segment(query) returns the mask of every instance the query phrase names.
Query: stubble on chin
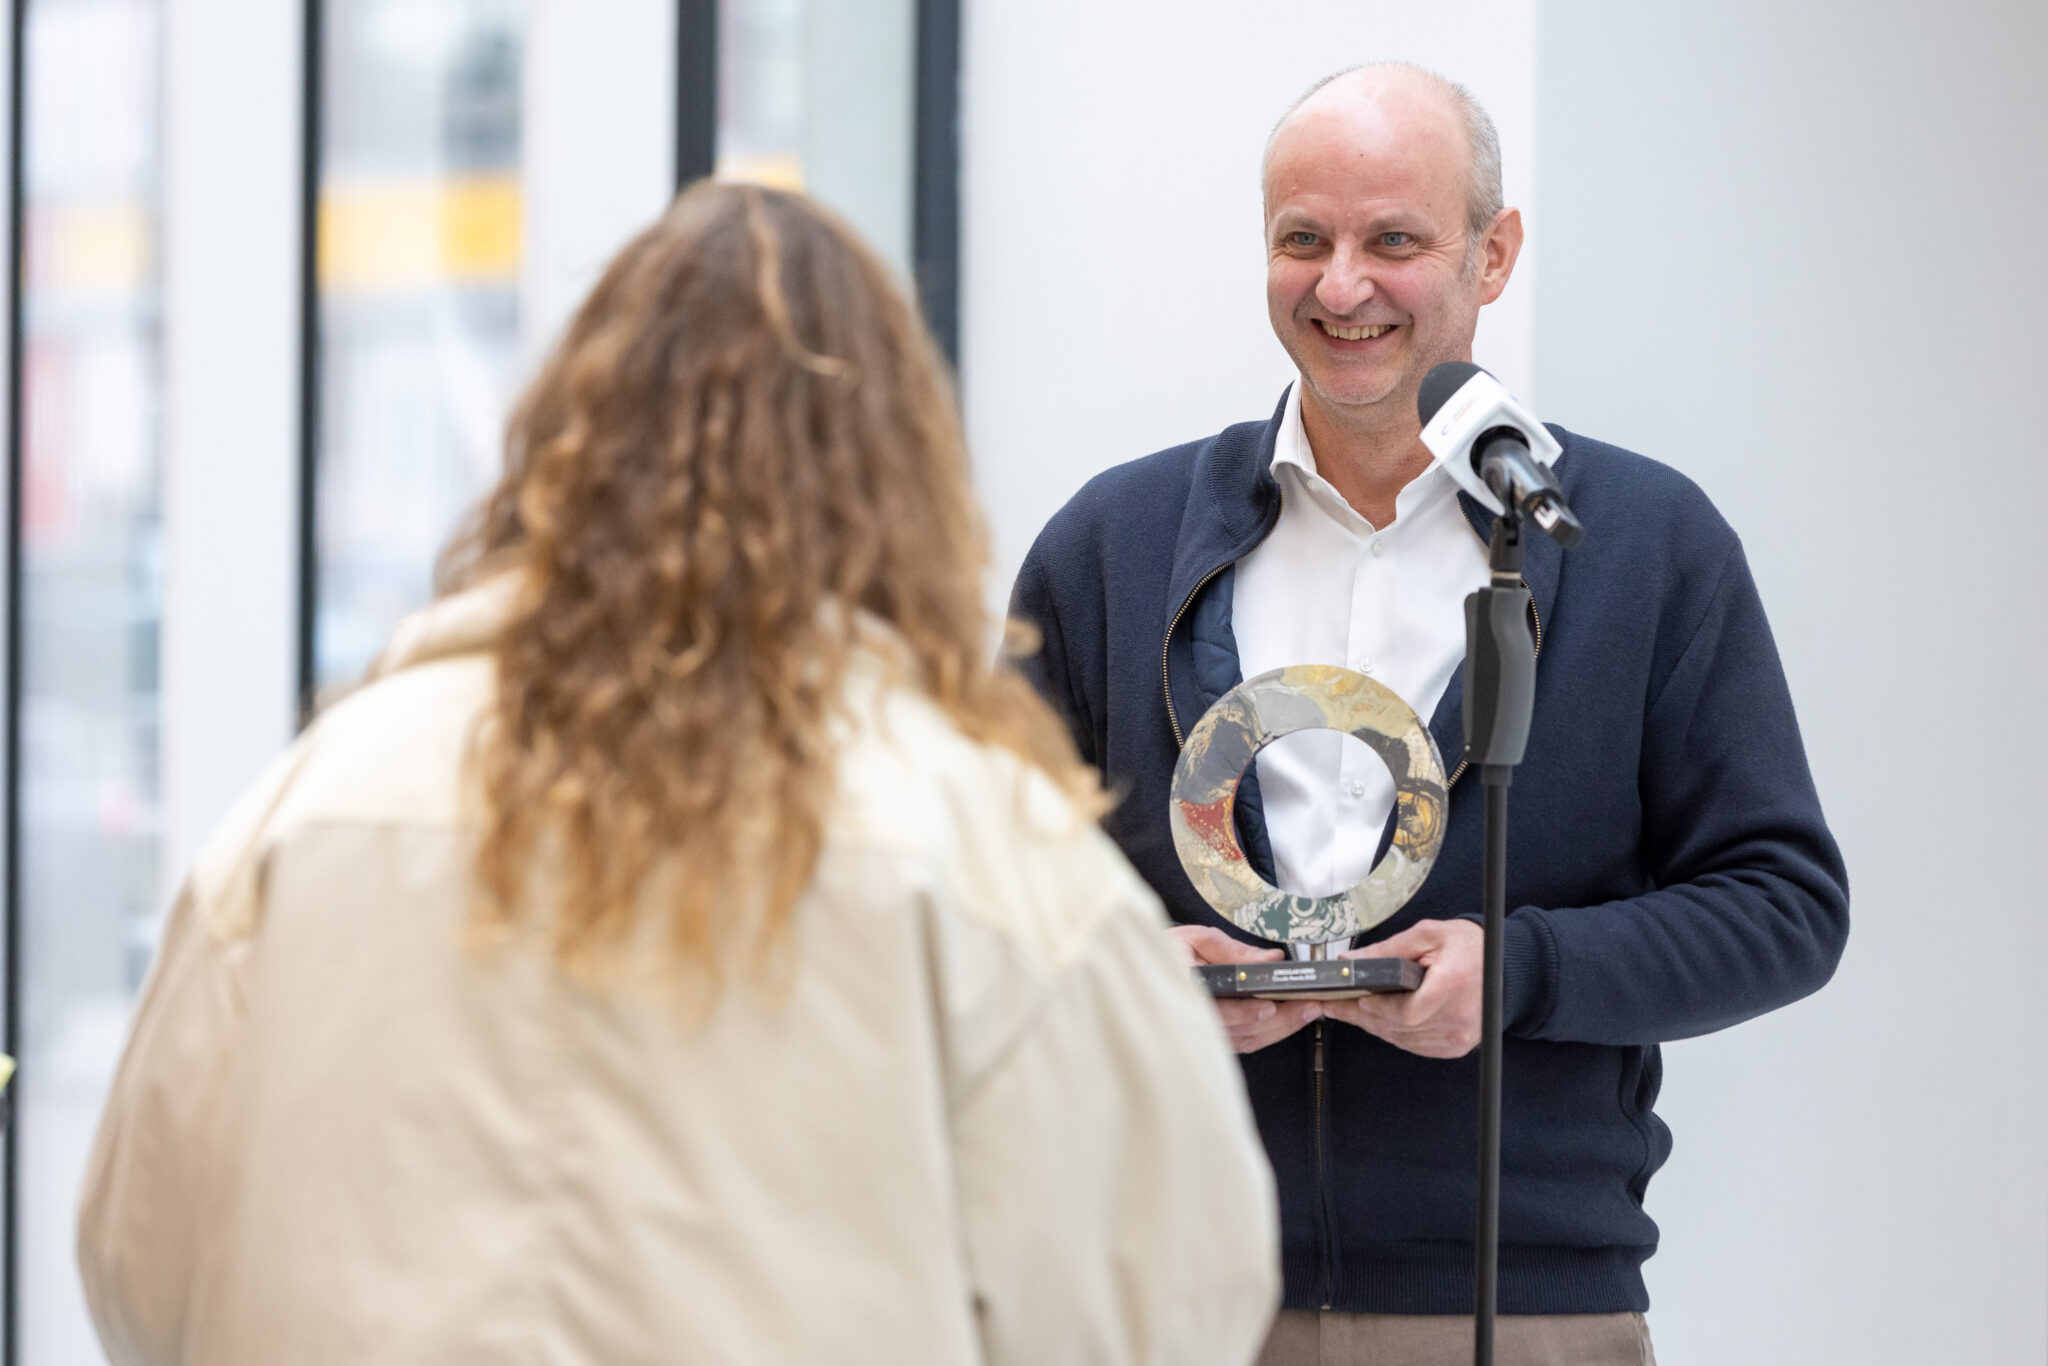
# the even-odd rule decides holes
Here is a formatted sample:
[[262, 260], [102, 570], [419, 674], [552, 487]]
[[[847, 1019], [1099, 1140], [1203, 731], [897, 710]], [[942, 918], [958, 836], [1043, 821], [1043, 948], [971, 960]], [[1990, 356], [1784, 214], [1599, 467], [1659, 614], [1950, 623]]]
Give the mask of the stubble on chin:
[[1330, 417], [1379, 424], [1377, 420], [1388, 404], [1398, 400], [1406, 371], [1345, 372], [1343, 368], [1302, 365], [1297, 357], [1296, 364], [1307, 391], [1312, 393]]

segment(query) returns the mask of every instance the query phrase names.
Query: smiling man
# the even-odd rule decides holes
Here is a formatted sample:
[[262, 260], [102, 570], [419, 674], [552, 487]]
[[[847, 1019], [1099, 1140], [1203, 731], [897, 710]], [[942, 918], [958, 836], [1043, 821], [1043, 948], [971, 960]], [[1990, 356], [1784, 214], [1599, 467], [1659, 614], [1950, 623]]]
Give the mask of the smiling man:
[[[1819, 808], [1778, 658], [1738, 539], [1695, 485], [1644, 457], [1556, 428], [1563, 493], [1592, 531], [1569, 563], [1542, 537], [1527, 547], [1538, 651], [1535, 724], [1517, 779], [1509, 858], [1499, 1360], [1505, 1366], [1651, 1362], [1641, 1266], [1658, 1241], [1643, 1196], [1671, 1141], [1652, 1109], [1662, 1075], [1658, 1044], [1731, 1025], [1813, 992], [1831, 975], [1847, 937], [1847, 876]], [[1313, 88], [1274, 129], [1263, 164], [1269, 319], [1300, 374], [1270, 417], [1115, 468], [1089, 483], [1046, 527], [1021, 568], [1012, 607], [1044, 640], [1025, 666], [1121, 799], [1106, 826], [1180, 923], [1171, 933], [1188, 964], [1277, 958], [1211, 913], [1180, 869], [1168, 825], [1168, 785], [1186, 730], [1241, 679], [1290, 664], [1341, 664], [1383, 681], [1422, 714], [1454, 767], [1461, 748], [1462, 599], [1485, 582], [1490, 516], [1464, 496], [1420, 441], [1415, 395], [1434, 364], [1470, 358], [1479, 311], [1507, 289], [1524, 235], [1519, 211], [1504, 206], [1494, 127], [1462, 87], [1391, 62], [1342, 72]], [[1480, 958], [1481, 796], [1453, 775], [1445, 841], [1433, 875], [1410, 904], [1353, 953], [1412, 957], [1429, 970], [1413, 995], [1343, 1002], [1219, 1003], [1280, 1187], [1286, 1296], [1262, 1364], [1469, 1361]], [[1363, 745], [1317, 731], [1269, 747], [1241, 786], [1235, 817], [1245, 856], [1269, 882], [1306, 895], [1342, 891], [1369, 871], [1394, 802], [1391, 775]]]

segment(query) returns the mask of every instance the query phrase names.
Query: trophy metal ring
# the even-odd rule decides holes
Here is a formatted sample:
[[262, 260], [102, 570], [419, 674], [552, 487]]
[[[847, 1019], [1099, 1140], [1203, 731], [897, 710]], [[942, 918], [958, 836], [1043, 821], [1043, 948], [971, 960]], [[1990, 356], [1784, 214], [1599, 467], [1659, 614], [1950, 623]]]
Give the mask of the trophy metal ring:
[[[1441, 755], [1425, 724], [1402, 698], [1373, 679], [1339, 666], [1301, 665], [1272, 671], [1244, 681], [1219, 700], [1193, 727], [1176, 765], [1170, 791], [1170, 820], [1175, 847], [1186, 873], [1204, 900], [1231, 924], [1270, 941], [1319, 943], [1347, 939], [1389, 919], [1416, 893], [1429, 873], [1444, 838], [1447, 792]], [[1322, 897], [1292, 895], [1266, 882], [1249, 864], [1235, 834], [1234, 816], [1238, 787], [1259, 751], [1282, 736], [1314, 729], [1340, 730], [1366, 743], [1385, 762], [1394, 779], [1397, 824], [1390, 849], [1364, 880], [1345, 892]]]

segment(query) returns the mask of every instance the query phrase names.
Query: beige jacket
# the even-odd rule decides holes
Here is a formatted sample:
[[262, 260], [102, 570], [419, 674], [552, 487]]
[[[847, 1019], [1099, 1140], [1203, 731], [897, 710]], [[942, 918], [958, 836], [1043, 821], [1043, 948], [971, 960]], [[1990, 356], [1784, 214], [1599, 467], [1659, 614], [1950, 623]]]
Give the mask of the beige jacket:
[[479, 949], [458, 942], [472, 887], [460, 773], [463, 742], [494, 687], [487, 647], [504, 601], [503, 581], [442, 602], [404, 627], [378, 680], [323, 714], [210, 840], [172, 914], [92, 1156], [79, 1229], [83, 1281], [103, 1342], [115, 1363], [940, 1363], [1245, 1363], [1255, 1353], [1278, 1297], [1271, 1179], [1214, 1014], [1169, 957], [1160, 908], [1104, 836], [1072, 815], [1044, 777], [960, 736], [934, 707], [863, 664], [828, 847], [797, 918], [785, 999], [741, 987], [695, 1030], [653, 980], [582, 990], [530, 943]]

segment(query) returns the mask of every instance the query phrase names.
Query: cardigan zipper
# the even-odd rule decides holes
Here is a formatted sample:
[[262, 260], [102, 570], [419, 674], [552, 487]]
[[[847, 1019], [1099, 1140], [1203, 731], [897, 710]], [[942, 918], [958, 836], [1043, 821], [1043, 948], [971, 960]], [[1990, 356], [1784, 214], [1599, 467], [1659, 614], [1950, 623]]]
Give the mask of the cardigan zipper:
[[1176, 743], [1177, 750], [1185, 746], [1185, 737], [1171, 696], [1170, 681], [1170, 645], [1173, 632], [1195, 598], [1209, 582], [1233, 561], [1218, 566], [1202, 577], [1190, 591], [1169, 622], [1162, 649], [1162, 681], [1169, 720]]
[[1317, 1019], [1314, 1025], [1313, 1050], [1313, 1075], [1316, 1185], [1321, 1212], [1321, 1257], [1319, 1299], [1322, 1310], [1330, 1310], [1333, 1298], [1333, 1273], [1335, 1248], [1334, 1211], [1328, 1190], [1325, 1134], [1326, 1118], [1325, 1073], [1325, 1020]]

